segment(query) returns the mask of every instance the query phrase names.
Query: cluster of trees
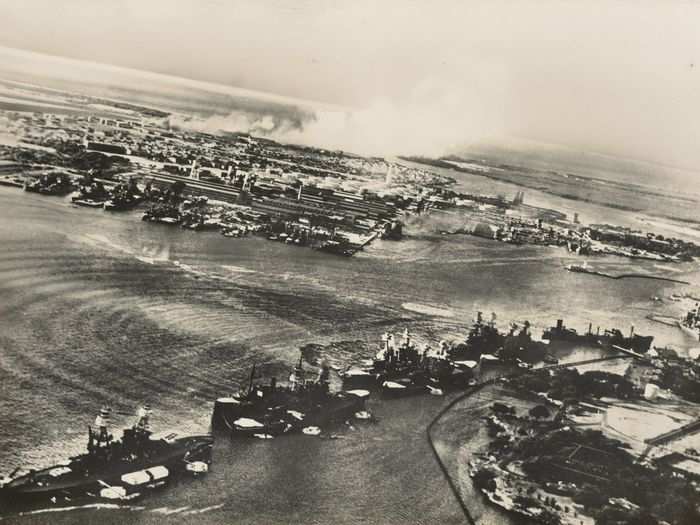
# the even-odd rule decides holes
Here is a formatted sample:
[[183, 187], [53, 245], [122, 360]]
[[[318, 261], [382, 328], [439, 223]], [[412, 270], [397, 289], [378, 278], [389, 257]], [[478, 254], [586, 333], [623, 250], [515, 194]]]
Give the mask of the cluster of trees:
[[13, 149], [11, 153], [12, 159], [18, 163], [27, 164], [37, 163], [38, 164], [47, 164], [60, 165], [60, 158], [52, 152], [40, 150], [20, 149]]
[[597, 225], [592, 225], [590, 229], [590, 235], [592, 239], [607, 242], [613, 244], [654, 252], [675, 255], [685, 259], [692, 259], [692, 256], [696, 256], [700, 255], [700, 247], [692, 242], [672, 237], [665, 237], [659, 234], [648, 233], [644, 234], [638, 231], [613, 227], [614, 229], [605, 228], [600, 229]]
[[623, 399], [628, 399], [635, 396], [635, 390], [632, 382], [620, 375], [601, 371], [589, 371], [582, 374], [573, 368], [564, 368], [554, 372], [548, 371], [542, 371], [524, 375], [513, 380], [515, 386], [534, 392], [545, 392], [552, 398], [572, 403], [586, 397], [613, 397]]
[[[516, 454], [525, 459], [523, 470], [531, 480], [541, 485], [562, 481], [574, 484], [577, 488], [572, 495], [572, 500], [586, 509], [586, 514], [595, 517], [596, 523], [611, 524], [631, 523], [642, 525], [657, 523], [661, 520], [677, 525], [700, 523], [700, 510], [697, 505], [698, 499], [693, 486], [685, 480], [668, 471], [652, 469], [635, 462], [633, 456], [627, 453], [623, 444], [607, 437], [599, 431], [588, 430], [584, 431], [569, 429], [523, 439], [518, 443]], [[627, 506], [611, 503], [611, 498], [623, 498], [632, 504]], [[580, 444], [584, 447], [579, 451], [575, 450]]]
[[[661, 375], [659, 379], [661, 386], [670, 390], [680, 397], [695, 403], [700, 403], [700, 383], [696, 378], [700, 377], [700, 366], [694, 363], [684, 363], [682, 364], [668, 364], [662, 368]], [[693, 375], [689, 374], [693, 371]]]

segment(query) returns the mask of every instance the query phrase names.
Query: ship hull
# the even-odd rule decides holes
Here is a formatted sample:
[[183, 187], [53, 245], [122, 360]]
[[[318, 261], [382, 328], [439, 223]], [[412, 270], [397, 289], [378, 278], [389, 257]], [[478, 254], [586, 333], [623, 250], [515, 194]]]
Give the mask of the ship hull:
[[[307, 426], [322, 426], [352, 419], [355, 413], [365, 410], [365, 398], [347, 393], [341, 393], [315, 398], [309, 398], [286, 392], [281, 392], [256, 401], [243, 400], [235, 398], [220, 398], [215, 403], [211, 424], [213, 431], [231, 432], [235, 434], [250, 435], [257, 433], [276, 434], [297, 430]], [[259, 427], [252, 426], [248, 428], [236, 423], [242, 419], [249, 419], [261, 423]]]
[[102, 489], [109, 486], [125, 487], [122, 476], [158, 466], [166, 467], [169, 473], [168, 478], [139, 487], [128, 487], [128, 492], [134, 492], [164, 484], [173, 476], [184, 473], [188, 462], [201, 461], [210, 464], [213, 438], [207, 435], [181, 438], [142, 460], [119, 460], [107, 465], [84, 468], [79, 461], [87, 456], [80, 456], [67, 464], [57, 465], [17, 477], [0, 489], [0, 500], [8, 507], [20, 506], [48, 501], [74, 499], [86, 496], [97, 497]]

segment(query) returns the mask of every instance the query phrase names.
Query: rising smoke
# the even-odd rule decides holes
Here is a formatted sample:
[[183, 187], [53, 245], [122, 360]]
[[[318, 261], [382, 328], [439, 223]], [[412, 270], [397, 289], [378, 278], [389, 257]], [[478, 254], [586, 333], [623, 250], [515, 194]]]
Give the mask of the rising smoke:
[[384, 156], [401, 154], [435, 156], [443, 155], [456, 148], [503, 134], [504, 117], [502, 99], [505, 84], [497, 73], [470, 83], [461, 81], [453, 83], [428, 79], [407, 90], [407, 94], [399, 97], [378, 97], [362, 108], [352, 109], [313, 107], [289, 107], [286, 111], [256, 112], [234, 110], [227, 115], [216, 115], [206, 118], [175, 116], [170, 118], [170, 126], [214, 133], [225, 132], [244, 132], [267, 137], [278, 141], [347, 151], [359, 154]]

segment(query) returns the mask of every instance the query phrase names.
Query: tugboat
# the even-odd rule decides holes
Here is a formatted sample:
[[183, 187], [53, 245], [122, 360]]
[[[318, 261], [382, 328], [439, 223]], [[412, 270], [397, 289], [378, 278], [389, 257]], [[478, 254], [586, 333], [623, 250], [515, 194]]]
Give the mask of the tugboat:
[[306, 380], [301, 356], [299, 362], [290, 376], [288, 386], [278, 386], [276, 378], [272, 378], [269, 384], [263, 386], [255, 384], [255, 367], [252, 369], [247, 390], [234, 396], [220, 398], [216, 401], [212, 417], [212, 429], [217, 430], [229, 430], [233, 436], [249, 436], [266, 438], [300, 430], [319, 427], [355, 418], [364, 419], [367, 414], [365, 403], [370, 393], [366, 390], [357, 389], [333, 393], [330, 390], [330, 370], [328, 366], [323, 366], [317, 380]]
[[210, 463], [213, 438], [209, 435], [198, 435], [182, 437], [172, 434], [159, 438], [154, 437], [149, 428], [150, 408], [146, 405], [139, 410], [137, 422], [131, 427], [124, 429], [121, 440], [114, 440], [108, 429], [110, 410], [104, 406], [95, 421], [95, 428], [88, 428], [87, 453], [72, 457], [68, 462], [19, 475], [17, 471], [0, 481], [0, 499], [9, 507], [36, 504], [50, 501], [54, 503], [70, 501], [84, 497], [123, 500], [136, 498], [146, 490], [164, 486], [171, 478], [184, 474], [197, 474], [207, 472]]

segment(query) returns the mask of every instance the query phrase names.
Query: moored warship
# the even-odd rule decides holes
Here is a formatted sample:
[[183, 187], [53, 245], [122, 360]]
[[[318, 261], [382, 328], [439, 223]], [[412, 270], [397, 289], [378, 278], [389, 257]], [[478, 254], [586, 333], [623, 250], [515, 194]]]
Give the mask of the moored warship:
[[498, 353], [499, 357], [505, 362], [515, 362], [521, 367], [526, 368], [530, 368], [534, 363], [542, 361], [550, 361], [551, 357], [547, 351], [548, 347], [544, 342], [533, 339], [530, 331], [531, 325], [526, 319], [521, 326], [516, 323], [512, 323], [509, 331], [504, 340], [503, 346]]
[[92, 173], [88, 173], [79, 183], [77, 195], [75, 195], [70, 199], [74, 205], [89, 207], [103, 207], [105, 200], [110, 196], [101, 181], [95, 181]]
[[402, 343], [396, 344], [393, 334], [385, 333], [382, 337], [380, 349], [373, 359], [366, 360], [359, 365], [354, 365], [339, 373], [345, 387], [378, 387], [384, 396], [393, 397], [401, 397], [409, 395], [429, 393], [440, 396], [445, 389], [467, 385], [473, 377], [474, 366], [469, 362], [453, 362], [448, 355], [449, 350], [446, 342], [442, 340], [436, 350], [425, 344], [420, 352], [411, 339], [410, 331], [405, 329]]
[[639, 335], [634, 332], [634, 325], [630, 329], [630, 335], [625, 337], [619, 329], [606, 329], [602, 335], [598, 337], [598, 343], [602, 346], [611, 348], [614, 347], [620, 347], [640, 353], [647, 353], [651, 347], [654, 337], [652, 336], [645, 336]]
[[131, 210], [143, 201], [144, 197], [138, 188], [134, 179], [130, 178], [127, 182], [118, 183], [112, 190], [110, 199], [103, 203], [105, 211], [124, 211]]
[[601, 335], [599, 326], [594, 334], [592, 328], [592, 323], [589, 323], [588, 333], [580, 334], [574, 329], [568, 328], [564, 325], [563, 320], [559, 319], [556, 325], [544, 331], [542, 338], [552, 341], [565, 341], [575, 343], [598, 345], [606, 347], [611, 347], [616, 346], [638, 352], [645, 353], [650, 349], [653, 341], [653, 336], [643, 336], [639, 335], [634, 332], [634, 327], [631, 327], [629, 336], [625, 336], [619, 329], [605, 329]]
[[320, 433], [322, 427], [354, 419], [367, 419], [371, 417], [366, 409], [365, 403], [370, 394], [367, 390], [357, 389], [338, 392], [330, 392], [330, 370], [327, 365], [323, 365], [317, 379], [306, 379], [301, 356], [298, 364], [290, 375], [288, 386], [280, 386], [273, 377], [267, 385], [255, 384], [255, 366], [252, 370], [248, 385], [244, 391], [230, 397], [223, 397], [216, 400], [211, 422], [213, 430], [231, 432], [232, 436], [248, 436], [266, 438], [301, 430], [305, 433]]
[[599, 335], [592, 332], [592, 324], [590, 324], [587, 332], [583, 334], [579, 334], [575, 329], [566, 327], [562, 319], [558, 319], [555, 326], [547, 329], [543, 331], [542, 339], [552, 341], [562, 341], [578, 343], [590, 343], [594, 344], [597, 342]]
[[503, 346], [505, 339], [505, 335], [499, 332], [496, 326], [497, 315], [493, 312], [489, 322], [484, 321], [482, 312], [478, 311], [464, 343], [454, 345], [450, 350], [450, 357], [455, 360], [470, 360], [479, 361], [483, 355], [492, 356], [498, 353]]
[[145, 491], [165, 485], [171, 478], [188, 473], [194, 475], [207, 472], [210, 463], [213, 438], [209, 435], [198, 435], [179, 437], [174, 433], [163, 437], [154, 437], [149, 427], [150, 409], [147, 405], [139, 410], [137, 422], [131, 427], [124, 429], [122, 438], [116, 441], [108, 430], [110, 410], [104, 407], [96, 418], [94, 428], [88, 427], [87, 452], [71, 458], [66, 462], [39, 470], [30, 470], [24, 474], [19, 474], [19, 469], [0, 481], [0, 499], [7, 508], [48, 502], [56, 503], [72, 501], [85, 497], [116, 500], [128, 500], [138, 497]]
[[26, 180], [23, 187], [25, 191], [38, 193], [46, 195], [62, 196], [68, 194], [74, 189], [70, 177], [64, 173], [53, 173], [44, 174], [32, 181]]

